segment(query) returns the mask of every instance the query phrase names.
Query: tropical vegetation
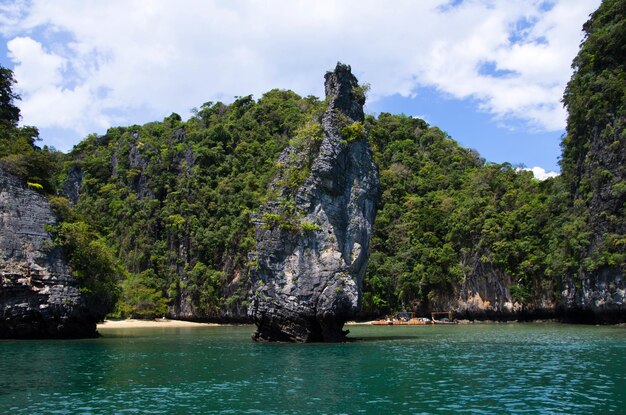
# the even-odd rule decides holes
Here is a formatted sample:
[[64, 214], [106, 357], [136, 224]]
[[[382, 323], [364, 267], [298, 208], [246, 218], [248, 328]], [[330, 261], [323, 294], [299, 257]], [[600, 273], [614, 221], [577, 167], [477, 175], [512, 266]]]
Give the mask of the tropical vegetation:
[[[288, 171], [275, 160], [289, 144], [301, 151], [314, 148], [323, 137], [319, 119], [324, 103], [313, 96], [302, 97], [291, 91], [271, 90], [255, 101], [252, 96], [238, 97], [233, 103], [208, 102], [193, 110], [193, 116], [184, 122], [178, 113], [149, 124], [110, 128], [104, 135], [89, 135], [67, 155], [36, 144], [39, 132], [33, 127], [18, 127], [19, 115], [12, 71], [0, 67], [0, 166], [21, 178], [25, 184], [47, 196], [62, 221], [52, 230], [56, 243], [64, 247], [76, 275], [87, 290], [113, 306], [115, 316], [153, 317], [169, 314], [190, 318], [244, 317], [255, 245], [253, 215], [263, 202], [276, 196], [268, 193], [268, 184], [277, 174], [295, 188], [306, 178], [307, 169]], [[562, 176], [541, 182], [519, 166], [486, 162], [476, 151], [462, 147], [442, 130], [418, 118], [382, 113], [340, 131], [346, 141], [367, 137], [380, 173], [382, 192], [373, 236], [370, 262], [364, 284], [363, 313], [380, 314], [399, 309], [427, 308], [450, 297], [474, 276], [487, 273], [509, 281], [511, 298], [524, 306], [532, 306], [541, 295], [560, 301], [559, 291], [567, 284], [580, 285], [583, 278], [609, 271], [623, 274], [626, 264], [625, 112], [626, 2], [605, 0], [584, 27], [586, 38], [573, 64], [574, 74], [563, 96], [569, 115], [561, 162]], [[314, 224], [301, 223], [304, 232]], [[284, 218], [273, 218], [278, 225]]]

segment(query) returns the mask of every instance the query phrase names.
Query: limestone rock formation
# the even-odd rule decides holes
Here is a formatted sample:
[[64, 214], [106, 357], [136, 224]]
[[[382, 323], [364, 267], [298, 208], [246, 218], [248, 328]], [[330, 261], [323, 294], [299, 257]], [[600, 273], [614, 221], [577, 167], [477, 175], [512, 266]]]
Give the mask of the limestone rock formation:
[[[309, 137], [310, 144], [303, 148], [289, 147], [282, 153], [277, 164], [282, 168], [271, 186], [276, 197], [262, 206], [257, 217], [257, 251], [254, 259], [258, 264], [253, 276], [252, 303], [248, 313], [257, 325], [256, 340], [308, 342], [315, 341], [343, 341], [347, 332], [343, 331], [343, 324], [358, 311], [360, 304], [361, 288], [369, 253], [369, 245], [375, 214], [379, 183], [378, 174], [363, 127], [365, 96], [349, 66], [338, 63], [335, 70], [325, 75], [326, 109], [319, 121], [319, 137]], [[299, 175], [304, 177], [301, 184], [295, 178]]]
[[96, 335], [96, 323], [102, 316], [93, 315], [70, 270], [59, 248], [53, 247], [50, 235], [46, 232], [45, 225], [55, 223], [56, 219], [45, 197], [34, 191], [23, 186], [18, 179], [0, 169], [0, 338], [46, 338], [69, 337], [92, 337]]
[[585, 231], [584, 242], [577, 253], [579, 261], [565, 270], [562, 298], [567, 307], [604, 315], [607, 321], [626, 321], [626, 138], [626, 50], [624, 41], [614, 41], [626, 37], [626, 3], [621, 0], [604, 0], [583, 26], [585, 36], [579, 52], [572, 62], [573, 73], [564, 93], [563, 102], [568, 112], [566, 133], [561, 144], [563, 151], [561, 160], [562, 176], [570, 191], [571, 225]]

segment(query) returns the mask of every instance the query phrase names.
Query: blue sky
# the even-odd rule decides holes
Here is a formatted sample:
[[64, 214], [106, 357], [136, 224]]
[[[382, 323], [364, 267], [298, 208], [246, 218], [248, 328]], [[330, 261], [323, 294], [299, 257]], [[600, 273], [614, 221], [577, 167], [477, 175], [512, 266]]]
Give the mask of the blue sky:
[[23, 124], [39, 126], [43, 142], [65, 152], [89, 133], [103, 134], [109, 126], [136, 124], [159, 120], [174, 111], [188, 118], [191, 109], [207, 101], [232, 101], [234, 96], [253, 94], [257, 97], [272, 88], [291, 89], [302, 95], [323, 95], [323, 74], [340, 60], [351, 65], [359, 80], [372, 84], [366, 110], [371, 113], [388, 112], [418, 116], [447, 132], [463, 145], [478, 150], [488, 161], [522, 164], [542, 175], [542, 170], [557, 171], [566, 114], [559, 101], [571, 72], [570, 64], [582, 39], [581, 27], [600, 0], [397, 0], [390, 2], [363, 0], [186, 1], [175, 7], [167, 0], [113, 0], [109, 1], [63, 0], [0, 0], [0, 64], [14, 70], [22, 100]]

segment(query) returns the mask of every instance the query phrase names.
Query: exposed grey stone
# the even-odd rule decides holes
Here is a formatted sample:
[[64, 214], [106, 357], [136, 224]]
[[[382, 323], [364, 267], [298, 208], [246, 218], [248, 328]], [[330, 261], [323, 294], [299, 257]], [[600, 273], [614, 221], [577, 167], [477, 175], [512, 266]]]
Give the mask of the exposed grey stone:
[[48, 224], [54, 224], [56, 219], [45, 197], [23, 186], [18, 179], [0, 168], [0, 338], [81, 337], [92, 337], [96, 335], [96, 323], [102, 316], [94, 315], [94, 311], [90, 309], [59, 248], [53, 247], [51, 238], [44, 227]]
[[419, 312], [425, 314], [429, 309], [451, 311], [458, 317], [473, 319], [515, 319], [558, 318], [565, 321], [595, 323], [612, 323], [623, 322], [626, 305], [626, 283], [619, 273], [611, 269], [596, 273], [593, 278], [585, 278], [578, 286], [565, 279], [562, 286], [537, 283], [532, 289], [532, 299], [523, 305], [516, 301], [511, 292], [511, 288], [515, 283], [507, 274], [488, 265], [482, 264], [477, 257], [468, 263], [470, 271], [464, 280], [455, 286], [453, 292], [448, 296], [443, 296], [434, 301], [427, 307], [419, 307]]
[[[69, 199], [72, 204], [76, 204], [78, 202], [84, 174], [82, 169], [78, 166], [74, 165], [68, 169], [67, 178], [63, 186], [63, 194]], [[117, 163], [111, 163], [114, 165]]]
[[[361, 289], [369, 254], [369, 245], [379, 188], [378, 172], [373, 162], [370, 147], [365, 138], [348, 142], [342, 138], [340, 132], [342, 127], [363, 121], [364, 98], [357, 93], [358, 83], [349, 66], [338, 64], [334, 71], [326, 74], [325, 81], [327, 108], [322, 117], [323, 138], [318, 149], [308, 149], [314, 153], [303, 153], [290, 146], [280, 156], [278, 162], [301, 170], [310, 164], [310, 174], [296, 191], [285, 188], [280, 176], [271, 185], [280, 198], [262, 206], [257, 217], [257, 268], [253, 275], [252, 303], [249, 312], [258, 329], [254, 336], [256, 340], [309, 342], [314, 341], [341, 341], [345, 339], [344, 323], [358, 311], [361, 299]], [[284, 217], [288, 215], [296, 216], [295, 224], [269, 224], [267, 220], [272, 215]], [[308, 229], [297, 227], [303, 223], [309, 225]]]

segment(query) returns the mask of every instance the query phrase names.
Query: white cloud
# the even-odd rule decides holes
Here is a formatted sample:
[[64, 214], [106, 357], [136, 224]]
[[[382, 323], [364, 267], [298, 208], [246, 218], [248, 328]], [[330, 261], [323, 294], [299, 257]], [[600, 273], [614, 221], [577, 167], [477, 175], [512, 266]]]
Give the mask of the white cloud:
[[15, 0], [10, 3], [4, 1], [0, 10], [0, 27], [4, 27], [16, 25], [19, 21], [24, 13], [27, 7], [26, 0]]
[[537, 166], [530, 168], [524, 168], [519, 170], [531, 171], [536, 179], [542, 181], [559, 176], [559, 173], [554, 171], [547, 171], [543, 168], [538, 166]]
[[[397, 0], [391, 4], [373, 0], [301, 0], [223, 2], [191, 1], [176, 3], [167, 0], [133, 1], [33, 0], [26, 8], [22, 2], [12, 2], [0, 15], [0, 33], [9, 41], [7, 45], [20, 88], [24, 123], [53, 128], [70, 128], [79, 135], [102, 130], [109, 124], [138, 123], [161, 117], [173, 111], [186, 115], [190, 108], [211, 100], [231, 100], [235, 95], [260, 94], [274, 87], [291, 89], [299, 93], [321, 95], [324, 70], [331, 69], [338, 60], [351, 64], [358, 77], [372, 85], [371, 100], [391, 95], [413, 96], [421, 86], [432, 86], [454, 98], [473, 98], [485, 111], [506, 122], [509, 117], [525, 120], [539, 130], [562, 130], [565, 116], [559, 100], [570, 73], [570, 64], [582, 37], [580, 28], [600, 0], [559, 0], [546, 12], [543, 0], [466, 0], [456, 7], [442, 8], [446, 0]], [[480, 71], [486, 63], [509, 74], [501, 78]], [[519, 22], [532, 22], [519, 29]]]
[[60, 56], [45, 51], [40, 43], [28, 37], [17, 37], [8, 42], [7, 46], [11, 60], [17, 63], [15, 70], [15, 76], [22, 83], [27, 86], [27, 91], [34, 94], [41, 90], [45, 90], [59, 84], [63, 81], [61, 74], [67, 60]]
[[[81, 133], [93, 128], [104, 128], [110, 124], [110, 120], [91, 107], [91, 102], [97, 99], [88, 82], [82, 82], [71, 88], [64, 86], [68, 78], [64, 73], [68, 65], [68, 59], [51, 52], [44, 50], [42, 44], [28, 37], [16, 37], [7, 43], [10, 58], [16, 63], [14, 72], [22, 93], [22, 100], [20, 106], [24, 124], [33, 125], [40, 127], [69, 127]], [[106, 108], [102, 106], [95, 106], [100, 110]]]
[[[459, 36], [444, 38], [430, 52], [432, 63], [424, 66], [425, 83], [433, 85], [457, 98], [476, 98], [483, 109], [500, 117], [511, 116], [529, 121], [538, 129], [552, 131], [564, 128], [565, 112], [560, 102], [564, 87], [571, 74], [570, 63], [577, 52], [581, 36], [581, 26], [599, 2], [595, 1], [557, 2], [551, 10], [543, 13], [540, 2], [495, 2], [493, 9], [489, 10], [489, 2], [467, 1], [449, 13], [453, 27], [461, 25], [469, 18], [478, 22], [473, 29], [466, 33], [462, 30], [456, 32]], [[517, 42], [508, 40], [519, 20], [537, 21], [523, 32], [525, 39]], [[476, 69], [486, 62], [494, 62], [497, 70], [510, 72], [510, 76], [499, 77], [482, 74]]]

